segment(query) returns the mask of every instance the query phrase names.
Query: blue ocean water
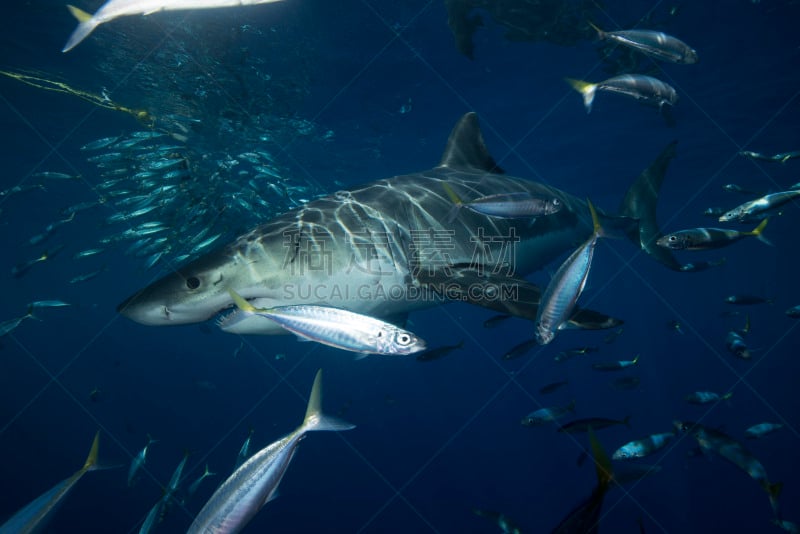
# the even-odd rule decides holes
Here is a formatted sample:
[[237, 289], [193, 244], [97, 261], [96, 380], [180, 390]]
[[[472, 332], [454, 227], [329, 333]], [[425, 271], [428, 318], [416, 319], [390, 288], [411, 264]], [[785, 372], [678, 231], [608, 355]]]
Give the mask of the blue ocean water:
[[[582, 302], [626, 321], [614, 343], [603, 343], [608, 332], [562, 332], [553, 343], [512, 361], [500, 360], [506, 349], [532, 336], [531, 323], [515, 318], [492, 330], [481, 326], [494, 312], [456, 302], [411, 314], [408, 327], [435, 347], [464, 340], [464, 348], [434, 362], [374, 356], [359, 361], [341, 351], [284, 337], [232, 336], [206, 324], [159, 328], [136, 324], [115, 313], [121, 299], [171, 271], [166, 260], [149, 269], [120, 242], [90, 259], [72, 256], [129, 227], [109, 225], [110, 204], [79, 212], [39, 245], [28, 242], [77, 203], [97, 201], [103, 172], [80, 147], [97, 139], [146, 129], [130, 114], [76, 94], [103, 95], [129, 109], [148, 109], [157, 121], [180, 115], [199, 192], [218, 162], [259, 146], [273, 153], [288, 183], [303, 187], [299, 199], [437, 165], [450, 129], [465, 112], [477, 111], [487, 146], [507, 174], [546, 182], [613, 212], [629, 186], [670, 141], [678, 140], [678, 152], [667, 174], [657, 210], [663, 231], [720, 224], [701, 213], [710, 206], [731, 207], [752, 197], [723, 191], [729, 182], [757, 192], [782, 191], [799, 180], [800, 161], [763, 162], [737, 155], [744, 149], [771, 154], [800, 150], [800, 42], [796, 2], [734, 0], [691, 3], [612, 0], [590, 8], [594, 22], [606, 29], [652, 27], [682, 38], [700, 53], [698, 65], [679, 65], [640, 60], [640, 68], [676, 87], [679, 97], [670, 126], [656, 110], [619, 96], [599, 93], [590, 115], [563, 77], [598, 81], [610, 75], [591, 38], [565, 46], [546, 41], [508, 40], [506, 27], [483, 8], [472, 61], [456, 49], [443, 2], [287, 1], [263, 6], [127, 17], [103, 25], [69, 54], [59, 52], [76, 24], [63, 5], [33, 0], [4, 10], [0, 68], [3, 172], [0, 178], [1, 322], [22, 316], [32, 300], [61, 299], [72, 306], [42, 309], [0, 340], [0, 522], [81, 467], [95, 431], [101, 430], [100, 462], [116, 468], [87, 473], [48, 525], [48, 532], [136, 532], [187, 450], [184, 490], [208, 466], [216, 473], [189, 499], [175, 500], [155, 532], [182, 532], [229, 472], [251, 428], [256, 451], [299, 425], [316, 368], [325, 368], [325, 408], [358, 426], [347, 433], [313, 433], [302, 442], [275, 500], [265, 505], [245, 532], [498, 532], [500, 527], [472, 513], [475, 508], [501, 511], [527, 532], [549, 532], [597, 483], [591, 461], [575, 463], [589, 444], [585, 434], [557, 434], [554, 425], [527, 429], [519, 420], [535, 408], [576, 402], [576, 417], [631, 417], [630, 424], [597, 431], [609, 453], [627, 441], [670, 430], [674, 419], [699, 421], [742, 441], [783, 489], [779, 500], [785, 520], [800, 521], [798, 366], [798, 323], [783, 312], [799, 303], [794, 262], [796, 205], [789, 205], [764, 231], [774, 247], [749, 238], [719, 251], [677, 253], [681, 262], [727, 258], [724, 265], [697, 274], [668, 271], [622, 240], [601, 240]], [[643, 462], [660, 466], [660, 471], [608, 493], [599, 527], [606, 532], [667, 532], [767, 532], [774, 515], [764, 490], [744, 472], [717, 455], [694, 456], [695, 440], [685, 437]], [[592, 362], [634, 358], [639, 387], [626, 392], [608, 386], [615, 375], [591, 370]], [[738, 360], [725, 349], [726, 332], [742, 328], [749, 313], [751, 361]], [[254, 209], [221, 216], [227, 238], [271, 216]], [[701, 407], [686, 403], [685, 394], [703, 390], [734, 393], [731, 400]], [[146, 467], [131, 488], [126, 481], [129, 462], [146, 443], [153, 436]], [[784, 424], [780, 432], [759, 440], [745, 440], [744, 429], [763, 420]], [[773, 299], [773, 303], [739, 308], [723, 303], [730, 294], [757, 294]], [[60, 253], [16, 277], [11, 269], [62, 245]], [[599, 352], [555, 363], [559, 350], [598, 345]], [[225, 191], [235, 191], [252, 177], [232, 170]], [[527, 278], [544, 287], [559, 262]], [[82, 177], [59, 181], [36, 175], [48, 170]], [[538, 389], [560, 379], [569, 384], [545, 396]], [[508, 2], [496, 6], [535, 9], [537, 2]], [[279, 212], [293, 207], [286, 198], [270, 208]], [[71, 283], [75, 277], [99, 271], [94, 279]], [[667, 324], [679, 321], [682, 335]]]

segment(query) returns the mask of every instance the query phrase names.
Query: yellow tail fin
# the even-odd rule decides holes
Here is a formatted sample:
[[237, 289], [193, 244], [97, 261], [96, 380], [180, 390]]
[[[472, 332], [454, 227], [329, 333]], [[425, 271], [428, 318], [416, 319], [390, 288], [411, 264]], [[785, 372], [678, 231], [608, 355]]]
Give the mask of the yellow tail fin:
[[443, 188], [450, 199], [455, 205], [460, 206], [463, 204], [460, 198], [457, 194], [448, 183], [444, 182], [442, 184]]
[[598, 215], [591, 201], [587, 197], [587, 203], [591, 214], [593, 226], [593, 233], [599, 236], [603, 235], [603, 231], [599, 219]]
[[767, 224], [769, 219], [764, 219], [755, 229], [748, 233], [751, 235], [756, 236], [760, 236], [762, 233]]
[[92, 15], [76, 7], [71, 5], [66, 5], [71, 14], [81, 23], [86, 22], [92, 18]]
[[584, 104], [588, 114], [590, 113], [597, 88], [597, 84], [588, 82], [581, 80], [569, 78], [565, 78], [566, 82], [582, 95]]
[[88, 456], [83, 467], [81, 471], [85, 472], [91, 470], [96, 466], [98, 457], [99, 447], [99, 430], [95, 436]]
[[596, 25], [590, 21], [587, 21], [590, 26], [596, 31], [597, 31], [599, 39], [603, 39], [605, 36], [605, 32], [600, 28]]
[[772, 242], [762, 235], [763, 231], [767, 224], [769, 219], [767, 218], [762, 221], [755, 229], [749, 232], [744, 232], [745, 235], [754, 236], [759, 240], [770, 246], [774, 246]]
[[579, 93], [583, 94], [594, 84], [582, 80], [570, 78], [565, 78], [565, 81], [574, 89]]
[[251, 313], [255, 313], [260, 311], [264, 311], [266, 310], [259, 309], [254, 306], [235, 291], [231, 288], [228, 288], [228, 291], [234, 301], [235, 304], [240, 310]]
[[320, 368], [316, 373], [308, 403], [303, 423], [300, 428], [304, 431], [343, 431], [355, 428], [352, 424], [324, 414], [321, 407], [322, 389], [322, 371]]
[[452, 222], [457, 216], [463, 204], [461, 199], [448, 183], [444, 182], [442, 184], [443, 188], [451, 201], [454, 205], [451, 209], [446, 218], [447, 222]]
[[598, 481], [598, 486], [604, 489], [608, 487], [613, 478], [613, 470], [611, 462], [607, 454], [594, 433], [593, 429], [589, 427], [588, 432], [593, 459], [595, 464]]

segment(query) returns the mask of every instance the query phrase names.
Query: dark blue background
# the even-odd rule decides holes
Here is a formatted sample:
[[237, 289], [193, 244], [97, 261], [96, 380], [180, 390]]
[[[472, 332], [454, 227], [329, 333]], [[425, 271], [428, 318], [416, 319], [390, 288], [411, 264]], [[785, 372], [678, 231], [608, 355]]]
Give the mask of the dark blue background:
[[[590, 463], [575, 466], [587, 438], [520, 426], [520, 418], [537, 407], [576, 401], [578, 416], [631, 417], [632, 428], [617, 427], [598, 433], [609, 452], [629, 440], [669, 430], [673, 419], [700, 420], [743, 440], [743, 429], [762, 421], [783, 422], [786, 428], [762, 441], [746, 443], [775, 481], [785, 482], [781, 502], [787, 520], [800, 520], [797, 324], [783, 312], [797, 303], [797, 205], [771, 221], [765, 232], [774, 248], [750, 239], [718, 252], [680, 254], [683, 261], [727, 257], [725, 266], [697, 274], [673, 273], [649, 260], [624, 241], [601, 241], [582, 302], [626, 320], [624, 332], [613, 345], [601, 342], [606, 333], [565, 332], [552, 344], [511, 363], [498, 359], [511, 346], [531, 336], [531, 324], [516, 319], [495, 330], [482, 329], [489, 312], [458, 303], [413, 314], [409, 327], [434, 346], [465, 340], [464, 349], [433, 363], [377, 356], [358, 361], [346, 353], [285, 338], [239, 338], [197, 325], [171, 328], [144, 327], [115, 315], [116, 303], [165, 272], [146, 271], [120, 247], [100, 259], [73, 261], [72, 253], [94, 245], [103, 233], [103, 211], [81, 212], [51, 240], [66, 245], [63, 254], [14, 279], [10, 268], [44, 251], [26, 244], [68, 205], [96, 197], [83, 183], [48, 182], [47, 189], [10, 197], [0, 204], [0, 320], [20, 316], [29, 301], [59, 298], [74, 306], [44, 310], [0, 341], [0, 521], [79, 468], [95, 431], [101, 429], [100, 461], [125, 467], [86, 475], [49, 527], [53, 532], [135, 532], [186, 450], [192, 452], [185, 473], [191, 483], [207, 461], [216, 473], [184, 507], [173, 509], [155, 531], [182, 531], [231, 468], [250, 427], [258, 449], [299, 425], [315, 369], [325, 368], [325, 406], [358, 426], [353, 432], [311, 434], [301, 446], [276, 499], [259, 513], [247, 532], [495, 532], [498, 528], [471, 513], [474, 506], [503, 511], [528, 532], [547, 532], [592, 489], [596, 479]], [[465, 111], [478, 112], [489, 149], [509, 174], [545, 181], [613, 211], [630, 183], [671, 139], [680, 141], [658, 207], [664, 231], [715, 224], [701, 214], [707, 206], [733, 206], [746, 199], [721, 191], [726, 182], [773, 192], [800, 180], [800, 162], [758, 164], [736, 155], [741, 148], [773, 153], [800, 149], [800, 38], [796, 26], [800, 9], [794, 2], [730, 0], [685, 4], [665, 29], [696, 47], [702, 60], [696, 66], [663, 65], [659, 77], [675, 86], [680, 96], [672, 129], [653, 110], [623, 98], [600, 93], [590, 116], [562, 77], [603, 79], [593, 42], [565, 48], [545, 43], [510, 43], [490, 20], [477, 34], [474, 62], [455, 51], [442, 2], [287, 1], [248, 9], [122, 19], [104, 25], [68, 55], [59, 52], [75, 23], [60, 3], [32, 1], [5, 9], [0, 36], [0, 67], [9, 70], [35, 72], [91, 92], [114, 86], [117, 101], [131, 103], [172, 96], [167, 86], [149, 95], [118, 81], [145, 56], [115, 51], [115, 35], [156, 43], [164, 24], [188, 23], [199, 29], [185, 45], [189, 52], [211, 48], [225, 28], [246, 24], [278, 34], [267, 48], [252, 36], [247, 44], [274, 76], [304, 86], [287, 113], [335, 132], [333, 141], [291, 143], [285, 152], [299, 176], [310, 177], [328, 190], [422, 169], [436, 165], [451, 127]], [[637, 532], [640, 516], [648, 532], [751, 532], [771, 529], [767, 496], [751, 478], [721, 458], [688, 458], [692, 441], [685, 438], [646, 462], [662, 465], [662, 472], [608, 495], [601, 529], [607, 532]], [[97, 174], [78, 147], [94, 139], [141, 129], [131, 117], [0, 77], [1, 190], [32, 181], [31, 174], [44, 170]], [[724, 295], [756, 292], [776, 299], [773, 304], [751, 308], [753, 361], [735, 360], [723, 346], [727, 331], [742, 327], [743, 317], [721, 318]], [[639, 389], [619, 392], [609, 388], [610, 376], [592, 371], [589, 360], [629, 359], [641, 353]], [[600, 25], [611, 28], [634, 24], [652, 8], [649, 2], [609, 1]], [[150, 433], [155, 437], [143, 478], [127, 488], [127, 467]], [[683, 396], [694, 390], [734, 391], [731, 401], [702, 408], [688, 405]], [[600, 354], [554, 363], [559, 350], [587, 344], [601, 346]], [[537, 393], [542, 384], [567, 378], [570, 385], [549, 397]], [[89, 283], [69, 284], [70, 278], [105, 265], [107, 270]], [[549, 273], [540, 271], [529, 278], [544, 286]], [[684, 336], [666, 326], [674, 318], [683, 325]], [[94, 387], [103, 390], [98, 403], [88, 399]], [[410, 99], [411, 112], [398, 113]]]

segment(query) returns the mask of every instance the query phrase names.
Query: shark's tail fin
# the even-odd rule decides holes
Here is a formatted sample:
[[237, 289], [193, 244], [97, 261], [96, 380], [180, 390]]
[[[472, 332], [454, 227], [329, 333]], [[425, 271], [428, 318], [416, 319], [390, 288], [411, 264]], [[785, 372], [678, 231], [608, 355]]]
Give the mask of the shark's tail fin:
[[669, 249], [661, 247], [656, 244], [657, 239], [663, 235], [659, 229], [656, 217], [656, 209], [659, 191], [670, 162], [675, 155], [677, 142], [673, 141], [662, 151], [649, 167], [644, 170], [629, 189], [619, 209], [619, 215], [632, 218], [638, 221], [638, 225], [634, 225], [627, 233], [628, 237], [645, 252], [658, 261], [673, 270], [680, 271], [682, 267]]
[[66, 5], [72, 15], [78, 20], [79, 24], [78, 26], [71, 35], [68, 41], [62, 50], [63, 53], [67, 52], [76, 46], [92, 32], [100, 23], [89, 14], [78, 8], [71, 5]]

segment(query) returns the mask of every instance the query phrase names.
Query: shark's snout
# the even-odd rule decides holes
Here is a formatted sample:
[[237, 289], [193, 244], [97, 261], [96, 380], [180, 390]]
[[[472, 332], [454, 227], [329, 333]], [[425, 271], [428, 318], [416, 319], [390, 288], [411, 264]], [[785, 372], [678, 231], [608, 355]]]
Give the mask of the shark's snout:
[[146, 296], [144, 291], [140, 291], [126, 299], [117, 306], [117, 312], [129, 319], [141, 324], [155, 326], [175, 323], [171, 321], [171, 314], [167, 306], [151, 300]]

